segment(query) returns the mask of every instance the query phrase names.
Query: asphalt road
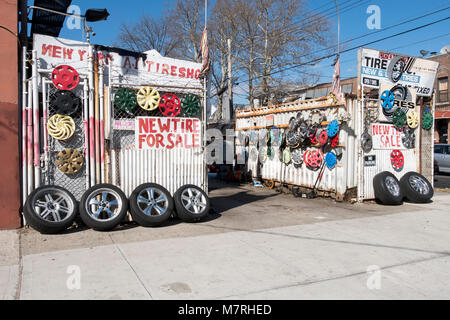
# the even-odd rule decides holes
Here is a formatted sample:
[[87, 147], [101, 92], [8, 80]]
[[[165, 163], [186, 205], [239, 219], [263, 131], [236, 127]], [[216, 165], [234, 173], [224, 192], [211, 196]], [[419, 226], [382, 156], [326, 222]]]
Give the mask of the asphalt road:
[[450, 174], [442, 174], [440, 175], [436, 175], [434, 179], [435, 188], [448, 189], [450, 189]]

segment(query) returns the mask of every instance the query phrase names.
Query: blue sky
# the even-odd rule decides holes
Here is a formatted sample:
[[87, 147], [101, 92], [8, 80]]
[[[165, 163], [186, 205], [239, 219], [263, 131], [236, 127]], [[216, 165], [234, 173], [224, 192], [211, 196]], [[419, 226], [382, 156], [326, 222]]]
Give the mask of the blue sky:
[[[337, 0], [341, 8], [341, 42], [376, 30], [367, 29], [366, 22], [369, 16], [366, 12], [369, 5], [378, 5], [381, 10], [381, 29], [395, 24], [450, 6], [450, 1], [442, 0], [423, 1], [417, 0], [361, 0], [357, 4], [355, 0]], [[143, 13], [148, 13], [157, 18], [175, 1], [171, 0], [129, 0], [125, 1], [97, 0], [73, 0], [72, 4], [80, 6], [82, 13], [88, 8], [107, 8], [111, 15], [108, 20], [91, 24], [97, 34], [94, 39], [95, 43], [106, 45], [114, 45], [122, 23], [134, 23]], [[432, 51], [438, 51], [443, 47], [450, 44], [450, 19], [435, 25], [369, 46], [376, 49], [398, 52], [403, 54], [418, 56], [421, 49]], [[382, 32], [349, 43], [348, 47], [356, 46], [444, 18], [449, 16], [450, 10], [446, 11]], [[356, 76], [357, 50], [341, 55], [341, 78]], [[333, 71], [331, 66], [332, 60], [328, 59], [311, 68], [320, 74], [320, 82], [331, 82]], [[334, 7], [334, 1], [326, 0], [305, 0], [309, 9], [320, 8], [319, 12]], [[69, 30], [63, 27], [60, 37], [77, 40], [81, 40], [81, 32], [77, 30]], [[336, 23], [337, 17], [330, 17], [333, 24], [333, 31], [337, 32]], [[241, 94], [246, 90], [242, 87], [236, 89], [236, 94]], [[238, 96], [238, 103], [243, 103], [243, 96]], [[354, 3], [355, 7], [345, 8]]]

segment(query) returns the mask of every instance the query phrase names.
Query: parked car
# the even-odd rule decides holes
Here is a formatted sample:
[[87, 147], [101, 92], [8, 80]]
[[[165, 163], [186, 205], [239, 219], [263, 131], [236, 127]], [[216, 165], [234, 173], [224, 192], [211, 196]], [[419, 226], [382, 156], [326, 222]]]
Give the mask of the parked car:
[[434, 156], [435, 160], [434, 162], [435, 174], [442, 172], [449, 173], [450, 173], [450, 144], [436, 144], [434, 148]]

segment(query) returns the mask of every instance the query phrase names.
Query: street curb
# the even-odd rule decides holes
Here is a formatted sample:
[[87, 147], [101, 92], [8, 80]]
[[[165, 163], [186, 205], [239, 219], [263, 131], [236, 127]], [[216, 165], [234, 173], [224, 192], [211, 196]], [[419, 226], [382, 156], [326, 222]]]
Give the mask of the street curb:
[[450, 189], [436, 188], [435, 187], [435, 191], [440, 192], [450, 193]]

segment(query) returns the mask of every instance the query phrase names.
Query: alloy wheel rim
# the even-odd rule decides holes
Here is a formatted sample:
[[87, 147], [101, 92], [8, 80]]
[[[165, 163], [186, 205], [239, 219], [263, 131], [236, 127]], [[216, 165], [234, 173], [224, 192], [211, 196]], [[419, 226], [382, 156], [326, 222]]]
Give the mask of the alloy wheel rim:
[[118, 216], [122, 208], [122, 202], [121, 198], [117, 192], [106, 188], [102, 188], [94, 191], [88, 196], [85, 204], [85, 208], [90, 217], [97, 221], [104, 222], [111, 221], [117, 216]]
[[139, 208], [141, 212], [148, 216], [160, 216], [165, 214], [168, 210], [169, 205], [169, 201], [166, 195], [159, 189], [150, 187], [143, 190], [139, 192], [137, 199], [137, 203]]
[[422, 195], [425, 195], [429, 193], [429, 188], [427, 183], [421, 177], [414, 175], [409, 177], [409, 181], [412, 188], [417, 192]]
[[34, 210], [39, 216], [42, 219], [49, 222], [59, 223], [67, 220], [70, 218], [70, 214], [74, 208], [74, 204], [70, 197], [64, 192], [59, 190], [44, 190], [36, 194], [33, 199]]
[[395, 196], [400, 196], [400, 187], [396, 180], [392, 177], [389, 176], [385, 178], [386, 185], [390, 193]]
[[206, 198], [203, 194], [202, 192], [193, 188], [186, 188], [181, 194], [181, 200], [183, 207], [191, 213], [196, 214], [200, 214], [204, 212], [207, 206], [207, 202]]

